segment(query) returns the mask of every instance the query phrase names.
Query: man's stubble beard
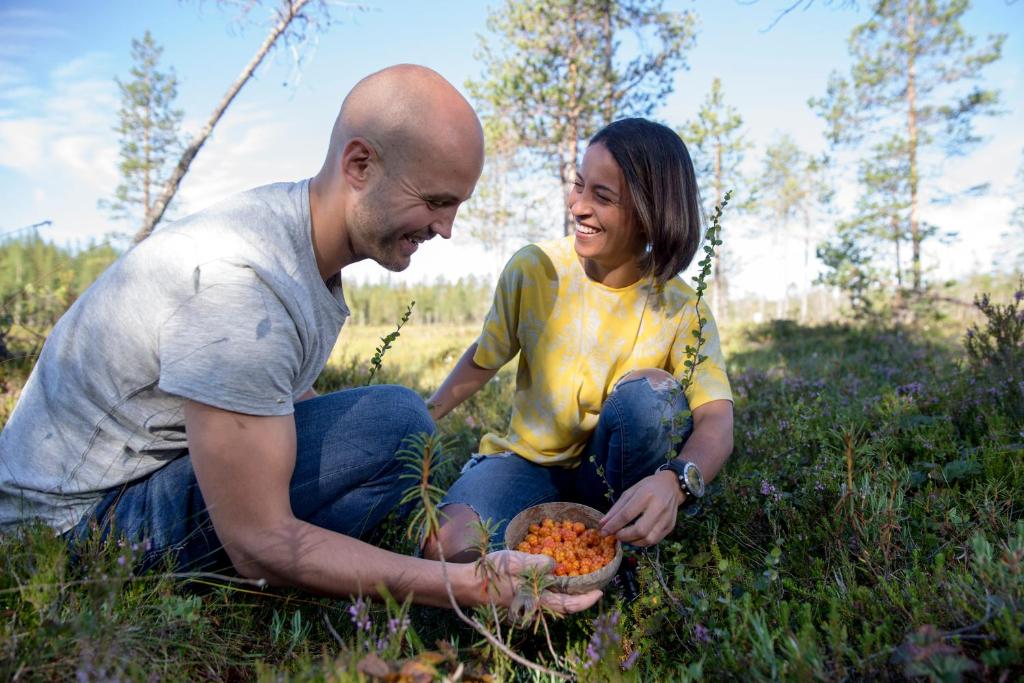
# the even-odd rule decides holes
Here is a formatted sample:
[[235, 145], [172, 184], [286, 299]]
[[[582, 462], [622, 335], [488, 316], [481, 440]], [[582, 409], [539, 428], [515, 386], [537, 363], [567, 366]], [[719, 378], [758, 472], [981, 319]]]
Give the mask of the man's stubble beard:
[[381, 179], [356, 209], [356, 225], [354, 231], [366, 252], [365, 257], [370, 258], [386, 269], [395, 272], [401, 272], [410, 265], [410, 259], [403, 259], [399, 254], [398, 242], [401, 238], [390, 232], [385, 198], [388, 193], [385, 180]]

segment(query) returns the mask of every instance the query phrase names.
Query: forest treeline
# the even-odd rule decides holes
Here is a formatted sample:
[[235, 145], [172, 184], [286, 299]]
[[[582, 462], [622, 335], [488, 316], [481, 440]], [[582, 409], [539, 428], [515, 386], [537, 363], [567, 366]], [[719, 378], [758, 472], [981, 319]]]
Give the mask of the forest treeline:
[[[60, 316], [74, 301], [119, 255], [119, 251], [108, 243], [90, 243], [83, 247], [59, 246], [33, 233], [0, 242], [0, 344], [14, 328], [29, 339], [41, 339]], [[383, 325], [395, 323], [411, 303], [415, 301], [411, 320], [419, 324], [467, 324], [481, 321], [490, 303], [493, 286], [486, 278], [470, 276], [451, 282], [440, 279], [433, 283], [397, 284], [384, 282], [373, 284], [345, 283], [345, 296], [351, 312], [350, 324]]]

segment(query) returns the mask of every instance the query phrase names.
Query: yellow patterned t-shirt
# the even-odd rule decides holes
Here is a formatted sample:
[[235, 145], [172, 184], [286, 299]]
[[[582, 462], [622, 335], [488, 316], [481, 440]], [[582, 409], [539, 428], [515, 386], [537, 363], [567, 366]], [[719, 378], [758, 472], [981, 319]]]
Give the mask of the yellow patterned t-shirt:
[[[695, 344], [698, 321], [695, 290], [677, 276], [657, 290], [649, 278], [616, 290], [596, 282], [587, 277], [574, 248], [573, 236], [524, 247], [511, 258], [500, 277], [491, 309], [485, 321], [473, 360], [482, 367], [496, 370], [520, 353], [512, 414], [507, 435], [485, 434], [479, 448], [486, 455], [510, 450], [536, 463], [574, 465], [597, 424], [601, 408], [618, 379], [634, 369], [662, 368], [682, 380], [686, 375], [686, 346]], [[691, 410], [716, 399], [733, 400], [717, 330], [709, 308], [702, 300], [700, 316], [706, 319], [700, 353], [708, 358], [698, 366], [686, 395]]]

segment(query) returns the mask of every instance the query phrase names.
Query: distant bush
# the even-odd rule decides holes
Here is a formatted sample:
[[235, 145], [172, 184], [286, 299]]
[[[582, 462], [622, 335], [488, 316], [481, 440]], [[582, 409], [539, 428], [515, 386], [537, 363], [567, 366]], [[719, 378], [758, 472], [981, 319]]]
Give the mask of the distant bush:
[[91, 244], [83, 249], [61, 247], [44, 240], [34, 233], [20, 238], [0, 241], [0, 360], [23, 354], [40, 345], [54, 323], [74, 301], [120, 254], [108, 244]]

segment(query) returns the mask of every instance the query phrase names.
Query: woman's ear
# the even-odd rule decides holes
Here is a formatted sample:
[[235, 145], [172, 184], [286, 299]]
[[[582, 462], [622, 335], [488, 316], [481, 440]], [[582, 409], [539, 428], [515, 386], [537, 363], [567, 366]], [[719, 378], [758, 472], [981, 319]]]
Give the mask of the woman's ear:
[[365, 138], [355, 137], [348, 141], [343, 148], [340, 163], [340, 171], [347, 184], [356, 189], [363, 189], [369, 181], [372, 175], [374, 166], [379, 159], [376, 151]]

